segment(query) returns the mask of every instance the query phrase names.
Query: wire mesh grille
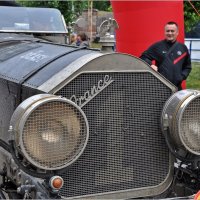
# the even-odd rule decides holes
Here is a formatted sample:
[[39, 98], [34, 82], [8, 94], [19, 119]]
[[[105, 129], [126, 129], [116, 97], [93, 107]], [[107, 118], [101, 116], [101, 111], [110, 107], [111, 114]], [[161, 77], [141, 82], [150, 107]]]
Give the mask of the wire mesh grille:
[[57, 101], [53, 101], [41, 105], [35, 110], [30, 114], [24, 126], [22, 136], [23, 145], [26, 153], [31, 160], [34, 165], [47, 169], [58, 168], [63, 166], [72, 161], [81, 151], [86, 140], [87, 130], [86, 126], [85, 121], [79, 110], [73, 106], [65, 102]]
[[179, 133], [184, 142], [187, 147], [188, 148], [194, 152], [195, 152], [198, 154], [200, 154], [200, 144], [199, 146], [200, 140], [200, 99], [199, 97], [189, 103], [183, 113], [180, 125], [180, 133]]
[[55, 94], [70, 98], [73, 96], [73, 100], [78, 100], [75, 102], [81, 103], [82, 108], [86, 115], [89, 123], [90, 134], [88, 143], [86, 149], [79, 159], [68, 168], [65, 174], [62, 174], [65, 183], [60, 194], [66, 197], [78, 196], [102, 193], [146, 187], [156, 186], [162, 183], [169, 172], [169, 153], [160, 129], [160, 117], [164, 102], [168, 99], [172, 92], [170, 89], [151, 74], [146, 72], [142, 73], [136, 73], [106, 73], [81, 74]]

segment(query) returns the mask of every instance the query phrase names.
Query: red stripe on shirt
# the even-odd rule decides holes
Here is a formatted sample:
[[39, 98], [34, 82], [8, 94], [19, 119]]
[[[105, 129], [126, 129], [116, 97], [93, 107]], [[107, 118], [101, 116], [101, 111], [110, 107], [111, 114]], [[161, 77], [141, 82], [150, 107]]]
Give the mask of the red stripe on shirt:
[[178, 62], [187, 55], [187, 52], [184, 53], [176, 59], [175, 59], [173, 63], [176, 64]]

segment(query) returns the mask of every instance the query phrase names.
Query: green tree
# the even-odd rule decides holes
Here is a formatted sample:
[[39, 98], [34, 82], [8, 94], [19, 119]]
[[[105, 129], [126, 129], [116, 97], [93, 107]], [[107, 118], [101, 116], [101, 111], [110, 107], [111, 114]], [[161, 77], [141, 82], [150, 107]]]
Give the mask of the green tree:
[[[67, 0], [61, 1], [57, 0], [45, 1], [30, 1], [16, 0], [16, 1], [25, 6], [32, 7], [51, 7], [59, 9], [63, 15], [65, 19], [67, 24], [73, 21], [81, 14], [83, 10], [88, 8], [88, 1], [84, 0]], [[190, 1], [184, 1], [184, 15], [185, 29], [187, 32], [191, 30], [199, 21], [200, 23], [200, 18], [199, 16], [189, 2]], [[99, 1], [93, 0], [93, 8], [104, 11], [112, 11], [112, 8], [109, 0], [104, 0]], [[191, 1], [192, 5], [196, 8], [197, 12], [199, 12], [200, 5], [200, 1]]]
[[[184, 16], [185, 28], [186, 32], [190, 31], [199, 21], [200, 23], [200, 17], [197, 12], [200, 12], [200, 1], [192, 1], [191, 3], [188, 1], [184, 1]], [[194, 8], [192, 7], [193, 4]], [[196, 12], [195, 10], [196, 8]], [[192, 2], [192, 5], [191, 4]]]
[[[82, 12], [83, 10], [88, 8], [88, 1], [84, 0], [69, 0], [61, 1], [57, 0], [47, 1], [32, 1], [16, 0], [18, 3], [24, 6], [31, 7], [43, 7], [56, 8], [60, 10], [64, 17], [67, 23], [72, 21], [78, 17]], [[102, 1], [93, 1], [93, 8], [96, 9], [106, 11], [111, 11], [111, 5], [109, 0], [106, 0]]]
[[30, 1], [16, 0], [18, 3], [24, 6], [31, 7], [43, 7], [56, 8], [60, 10], [64, 17], [67, 24], [70, 22], [71, 22], [79, 16], [83, 10], [87, 8], [87, 1], [75, 0], [67, 1], [69, 0], [61, 1], [57, 0], [47, 1]]
[[106, 1], [108, 0], [104, 1], [106, 0], [102, 1], [94, 1], [93, 3], [93, 7], [96, 9], [103, 11], [111, 11], [109, 10], [111, 7], [110, 1]]

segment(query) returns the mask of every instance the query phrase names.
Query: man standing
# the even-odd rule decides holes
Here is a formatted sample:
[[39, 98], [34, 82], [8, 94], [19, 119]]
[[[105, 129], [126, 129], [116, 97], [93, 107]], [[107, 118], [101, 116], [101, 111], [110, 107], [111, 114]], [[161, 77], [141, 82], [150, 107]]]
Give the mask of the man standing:
[[[166, 24], [164, 29], [165, 31], [165, 39], [161, 41], [157, 42], [150, 46], [147, 50], [143, 52], [140, 58], [147, 62], [154, 70], [159, 72], [160, 73], [171, 82], [178, 87], [179, 90], [181, 90], [181, 84], [183, 80], [186, 80], [191, 70], [191, 60], [186, 45], [180, 43], [176, 40], [179, 33], [178, 26], [176, 22], [171, 21]], [[154, 59], [155, 65], [151, 63]]]

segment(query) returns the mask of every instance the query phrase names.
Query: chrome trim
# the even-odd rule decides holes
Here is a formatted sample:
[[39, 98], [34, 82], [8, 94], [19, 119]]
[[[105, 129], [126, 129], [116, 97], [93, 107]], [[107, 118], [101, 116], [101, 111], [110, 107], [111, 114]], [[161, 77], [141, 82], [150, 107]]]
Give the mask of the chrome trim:
[[100, 199], [129, 199], [134, 198], [155, 196], [161, 194], [167, 190], [167, 188], [169, 188], [172, 182], [173, 170], [173, 165], [171, 161], [172, 161], [172, 157], [170, 154], [170, 159], [169, 159], [171, 163], [170, 163], [168, 176], [166, 176], [166, 178], [163, 182], [158, 185], [144, 188], [137, 188], [126, 190], [116, 191], [104, 193], [100, 193], [91, 195], [87, 195], [67, 198], [63, 196], [61, 197], [68, 200], [77, 199], [85, 199], [89, 200]]
[[101, 53], [95, 53], [88, 54], [81, 57], [77, 59], [73, 62], [71, 63], [62, 70], [58, 72], [58, 73], [53, 76], [47, 81], [38, 87], [37, 89], [46, 92], [48, 92], [54, 89], [55, 85], [59, 85], [61, 83], [68, 77], [78, 70], [81, 67], [87, 63], [95, 58], [96, 58], [102, 55]]
[[[200, 96], [200, 91], [198, 94], [195, 90], [194, 93], [185, 100], [181, 105], [177, 114], [178, 124], [178, 133], [181, 129], [181, 125], [182, 117], [186, 108], [190, 105], [191, 102], [197, 98], [199, 98]], [[200, 155], [200, 153], [199, 153], [196, 151], [194, 151], [190, 148], [188, 146], [185, 142], [183, 138], [182, 134], [179, 133], [179, 136], [182, 143], [187, 150], [192, 153], [196, 155]]]
[[97, 73], [101, 72], [105, 73], [110, 72], [135, 72], [133, 73], [142, 72], [148, 72], [152, 74], [171, 89], [173, 93], [177, 91], [176, 87], [164, 77], [154, 70], [145, 62], [139, 58], [133, 56], [128, 54], [116, 53], [112, 53], [104, 54], [97, 52], [92, 53], [88, 54], [81, 57], [67, 66], [62, 70], [53, 76], [48, 80], [37, 88], [39, 90], [48, 93], [55, 93], [65, 85], [74, 79], [74, 78], [83, 73]]
[[[50, 170], [55, 170], [64, 168], [70, 165], [74, 162], [80, 157], [87, 145], [87, 144], [89, 137], [89, 126], [86, 115], [84, 113], [82, 109], [73, 102], [65, 98], [64, 98], [50, 94], [41, 94], [30, 97], [19, 105], [15, 111], [11, 119], [10, 125], [14, 128], [14, 131], [16, 131], [15, 140], [17, 144], [16, 144], [27, 160], [35, 166], [41, 169]], [[75, 107], [81, 114], [84, 120], [86, 127], [86, 135], [84, 144], [82, 148], [78, 154], [74, 156], [73, 160], [64, 164], [63, 166], [57, 167], [51, 167], [53, 168], [46, 167], [39, 165], [28, 155], [26, 150], [24, 146], [23, 137], [22, 139], [23, 133], [23, 129], [26, 122], [30, 115], [40, 106], [44, 104], [53, 101], [57, 101], [67, 103]]]

